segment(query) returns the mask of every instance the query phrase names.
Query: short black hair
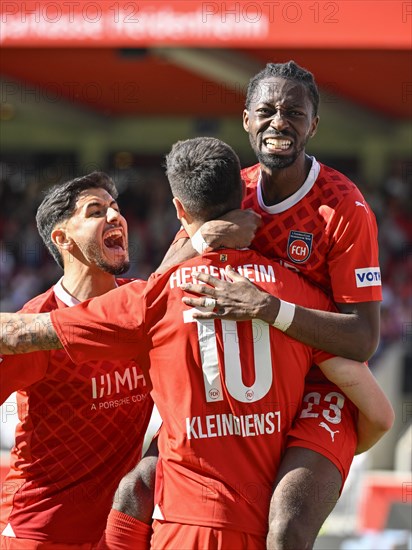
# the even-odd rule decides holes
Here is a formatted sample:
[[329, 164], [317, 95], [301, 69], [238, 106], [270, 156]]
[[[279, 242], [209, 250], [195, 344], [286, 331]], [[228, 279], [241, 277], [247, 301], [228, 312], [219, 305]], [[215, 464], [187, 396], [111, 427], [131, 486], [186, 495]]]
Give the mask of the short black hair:
[[37, 211], [36, 218], [37, 227], [40, 235], [44, 243], [53, 257], [60, 267], [64, 267], [62, 257], [59, 250], [52, 241], [51, 234], [56, 225], [65, 220], [69, 219], [75, 211], [76, 203], [78, 197], [82, 191], [93, 188], [101, 188], [105, 190], [115, 199], [117, 199], [118, 193], [114, 182], [106, 173], [96, 171], [89, 174], [52, 187], [47, 192]]
[[259, 84], [262, 80], [273, 77], [277, 77], [295, 81], [301, 84], [307, 88], [313, 106], [314, 116], [317, 116], [319, 105], [319, 91], [313, 75], [311, 72], [299, 66], [293, 60], [286, 63], [268, 63], [264, 69], [257, 74], [250, 80], [247, 91], [246, 100], [246, 109], [249, 109]]
[[200, 137], [176, 142], [166, 157], [166, 172], [173, 195], [181, 200], [188, 212], [196, 219], [201, 219], [205, 221], [218, 217], [235, 208], [240, 208], [242, 199], [242, 187], [240, 173], [240, 161], [233, 149], [227, 144], [218, 139], [210, 137]]

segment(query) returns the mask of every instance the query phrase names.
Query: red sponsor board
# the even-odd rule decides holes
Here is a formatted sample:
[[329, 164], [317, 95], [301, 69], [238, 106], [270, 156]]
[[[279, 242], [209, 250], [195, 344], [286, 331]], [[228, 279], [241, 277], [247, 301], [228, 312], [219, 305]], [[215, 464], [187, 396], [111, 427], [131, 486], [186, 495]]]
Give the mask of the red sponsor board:
[[226, 2], [210, 1], [107, 1], [103, 2], [72, 0], [55, 1], [51, 0], [5, 1], [0, 2], [1, 18], [0, 43], [7, 46], [63, 47], [67, 46], [112, 47], [183, 46], [258, 47], [367, 48], [404, 49], [410, 47], [411, 39], [412, 5], [411, 1], [383, 0], [377, 2], [353, 0], [337, 1], [230, 1]]

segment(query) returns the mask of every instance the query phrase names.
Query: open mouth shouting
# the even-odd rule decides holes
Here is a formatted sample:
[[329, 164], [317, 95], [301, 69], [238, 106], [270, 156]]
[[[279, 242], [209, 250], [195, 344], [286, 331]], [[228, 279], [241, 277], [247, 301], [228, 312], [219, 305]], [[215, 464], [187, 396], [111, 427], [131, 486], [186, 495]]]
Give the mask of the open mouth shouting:
[[104, 235], [103, 241], [105, 248], [110, 250], [110, 251], [118, 253], [122, 253], [126, 251], [127, 246], [122, 228], [115, 228], [107, 231]]

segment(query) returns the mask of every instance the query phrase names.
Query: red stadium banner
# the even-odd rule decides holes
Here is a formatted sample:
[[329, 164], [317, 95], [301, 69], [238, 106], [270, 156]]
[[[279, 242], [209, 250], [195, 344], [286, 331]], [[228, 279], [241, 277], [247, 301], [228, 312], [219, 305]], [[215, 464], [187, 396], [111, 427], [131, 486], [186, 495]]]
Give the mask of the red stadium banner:
[[103, 2], [73, 0], [28, 0], [24, 1], [2, 1], [0, 5], [1, 24], [0, 45], [14, 47], [149, 47], [158, 46], [289, 48], [359, 48], [404, 49], [411, 47], [412, 1], [397, 0], [291, 1], [160, 1], [139, 1], [107, 0]]

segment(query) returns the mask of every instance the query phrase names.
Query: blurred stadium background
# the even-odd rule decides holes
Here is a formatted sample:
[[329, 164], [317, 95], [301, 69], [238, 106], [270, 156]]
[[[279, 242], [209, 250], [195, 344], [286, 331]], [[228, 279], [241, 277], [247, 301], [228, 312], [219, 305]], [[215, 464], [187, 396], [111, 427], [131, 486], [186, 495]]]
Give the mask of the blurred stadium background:
[[[43, 1], [1, 2], [0, 198], [1, 202], [0, 241], [1, 311], [16, 311], [30, 298], [46, 289], [62, 275], [38, 238], [34, 218], [43, 191], [53, 184], [99, 169], [110, 173], [121, 191], [119, 201], [129, 223], [132, 265], [128, 275], [146, 278], [159, 263], [178, 227], [163, 170], [163, 158], [175, 141], [201, 135], [214, 135], [234, 146], [244, 166], [256, 163], [240, 121], [247, 83], [266, 63], [293, 60], [312, 71], [321, 89], [321, 124], [317, 135], [307, 149], [321, 161], [346, 173], [359, 187], [377, 215], [380, 233], [381, 267], [384, 285], [381, 344], [370, 366], [387, 392], [397, 413], [394, 429], [369, 452], [356, 458], [340, 502], [325, 524], [316, 543], [318, 549], [412, 549], [412, 423], [412, 219], [412, 124], [412, 1], [199, 2], [193, 1], [88, 2], [61, 2]], [[12, 397], [1, 409], [1, 440], [3, 465], [7, 460], [7, 449], [12, 443], [16, 409]]]

